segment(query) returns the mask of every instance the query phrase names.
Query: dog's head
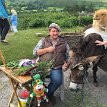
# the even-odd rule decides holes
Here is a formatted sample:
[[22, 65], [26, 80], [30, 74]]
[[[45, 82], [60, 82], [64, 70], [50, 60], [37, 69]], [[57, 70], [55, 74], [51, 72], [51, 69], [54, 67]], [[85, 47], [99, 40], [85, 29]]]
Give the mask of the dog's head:
[[100, 31], [104, 29], [105, 30], [107, 31], [107, 9], [100, 9], [96, 11], [95, 12], [95, 13], [93, 17], [93, 27], [96, 29], [100, 30]]

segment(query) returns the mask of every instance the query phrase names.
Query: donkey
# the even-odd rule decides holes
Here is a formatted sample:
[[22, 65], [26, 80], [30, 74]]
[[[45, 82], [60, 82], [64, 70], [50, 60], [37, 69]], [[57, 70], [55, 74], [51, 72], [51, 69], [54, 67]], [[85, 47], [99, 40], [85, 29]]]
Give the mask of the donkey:
[[[81, 80], [81, 72], [85, 65], [85, 67], [86, 71], [89, 67], [89, 63], [92, 62], [93, 64], [93, 80], [94, 84], [97, 88], [98, 85], [97, 78], [96, 72], [97, 74], [98, 66], [104, 70], [105, 71], [107, 71], [107, 67], [106, 67], [107, 65], [104, 66], [104, 62], [105, 56], [107, 57], [107, 55], [104, 55], [105, 54], [105, 50], [104, 46], [96, 46], [95, 41], [98, 40], [103, 41], [100, 35], [99, 34], [91, 33], [93, 34], [89, 34], [87, 37], [83, 38], [83, 40], [79, 43], [77, 47], [71, 49], [70, 53], [71, 61], [72, 65], [70, 67], [71, 71], [71, 75], [70, 80], [73, 82], [70, 82], [70, 88], [77, 87], [77, 84], [74, 83], [79, 83], [83, 82]], [[106, 61], [107, 63], [107, 58], [106, 59], [105, 63]]]
[[[93, 56], [83, 59], [82, 58], [79, 62], [79, 59], [77, 63], [73, 62], [73, 63], [70, 67], [71, 72], [70, 75], [70, 84], [69, 88], [74, 89], [72, 90], [76, 90], [78, 88], [78, 84], [82, 84], [83, 82], [84, 75], [87, 76], [88, 76], [88, 74], [87, 70], [89, 66], [90, 61], [91, 62], [94, 62], [94, 64], [97, 64], [102, 56], [100, 55], [98, 56]], [[96, 70], [95, 73], [93, 73], [94, 77], [93, 75], [94, 82], [93, 80], [95, 86], [98, 86], [96, 78], [97, 77], [96, 74]], [[95, 68], [98, 67], [96, 65], [94, 66], [93, 67], [95, 71]], [[73, 60], [72, 58], [72, 61], [76, 59], [75, 58], [77, 59], [75, 56]], [[85, 70], [87, 71], [84, 71]]]

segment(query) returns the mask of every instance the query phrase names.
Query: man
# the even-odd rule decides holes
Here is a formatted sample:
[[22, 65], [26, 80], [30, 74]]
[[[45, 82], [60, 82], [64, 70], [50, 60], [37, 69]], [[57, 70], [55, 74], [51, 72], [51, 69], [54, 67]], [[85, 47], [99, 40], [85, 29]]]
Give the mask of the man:
[[6, 43], [8, 42], [5, 40], [5, 39], [10, 27], [8, 20], [8, 14], [5, 4], [5, 0], [0, 0], [0, 30], [1, 42]]
[[60, 32], [60, 28], [57, 24], [53, 23], [51, 25], [50, 23], [49, 30], [49, 37], [43, 38], [40, 40], [36, 46], [33, 51], [33, 55], [38, 56], [39, 56], [39, 61], [51, 61], [52, 59], [53, 63], [53, 66], [50, 72], [50, 84], [48, 85], [48, 89], [49, 91], [47, 95], [54, 105], [55, 101], [54, 92], [59, 88], [62, 83], [63, 76], [62, 67], [65, 71], [66, 70], [69, 64], [68, 64], [70, 60], [69, 59], [69, 47], [68, 45], [60, 35], [59, 37]]

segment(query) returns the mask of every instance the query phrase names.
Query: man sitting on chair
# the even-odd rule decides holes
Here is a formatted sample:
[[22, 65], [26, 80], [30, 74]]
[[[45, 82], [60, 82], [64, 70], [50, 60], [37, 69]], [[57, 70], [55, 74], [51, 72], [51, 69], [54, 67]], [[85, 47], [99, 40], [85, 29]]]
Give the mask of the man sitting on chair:
[[42, 38], [38, 43], [35, 48], [34, 47], [33, 53], [35, 56], [39, 56], [39, 61], [51, 61], [52, 59], [53, 63], [53, 67], [51, 69], [49, 77], [50, 77], [50, 84], [48, 85], [48, 89], [49, 91], [47, 95], [50, 100], [53, 104], [55, 104], [55, 100], [54, 93], [60, 86], [62, 83], [63, 75], [62, 68], [65, 69], [67, 69], [69, 60], [69, 47], [67, 43], [65, 41], [61, 36], [59, 36], [60, 31], [60, 27], [57, 24], [53, 23], [51, 25], [50, 23], [49, 30], [49, 36], [45, 38]]

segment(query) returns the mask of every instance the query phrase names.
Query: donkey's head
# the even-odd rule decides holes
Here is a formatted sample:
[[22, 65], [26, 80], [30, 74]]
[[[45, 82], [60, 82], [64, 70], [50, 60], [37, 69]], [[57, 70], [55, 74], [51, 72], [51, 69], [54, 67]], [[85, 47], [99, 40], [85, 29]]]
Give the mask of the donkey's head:
[[91, 62], [94, 62], [99, 60], [100, 56], [93, 56], [83, 59], [85, 58], [81, 58], [81, 55], [79, 59], [77, 55], [74, 55], [76, 54], [72, 51], [70, 51], [70, 56], [72, 60], [71, 62], [72, 62], [71, 66], [70, 67], [71, 72], [70, 77], [70, 84], [69, 88], [76, 90], [78, 88], [78, 84], [84, 83], [83, 82], [83, 78], [85, 69], [88, 69], [86, 67], [88, 66], [85, 66]]

